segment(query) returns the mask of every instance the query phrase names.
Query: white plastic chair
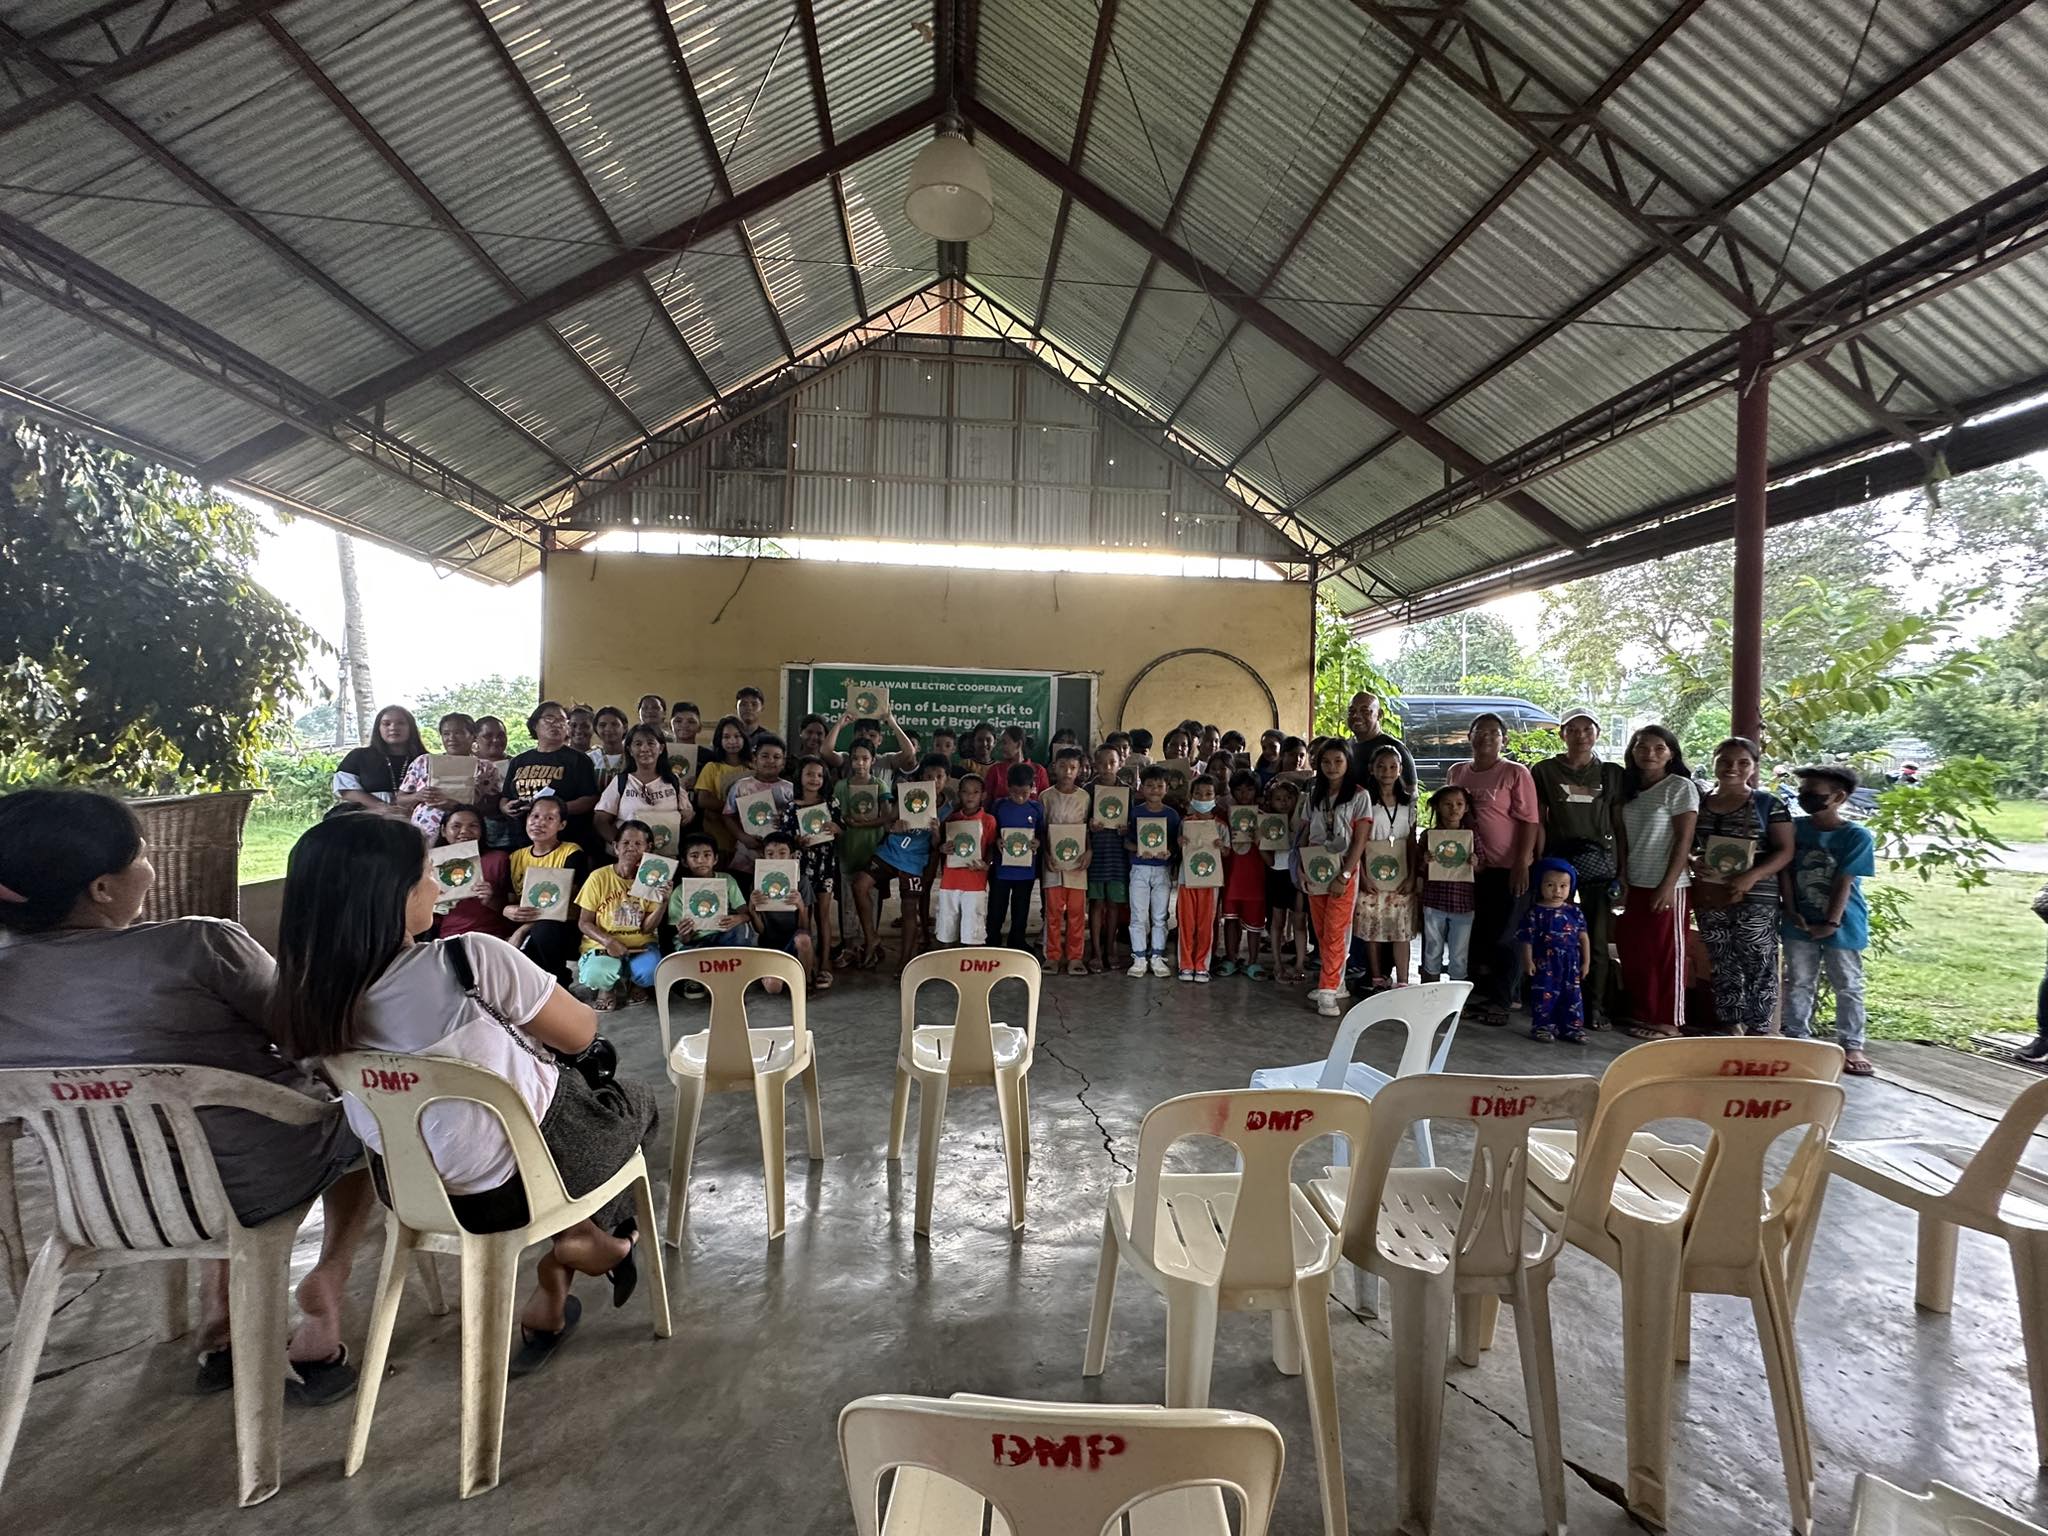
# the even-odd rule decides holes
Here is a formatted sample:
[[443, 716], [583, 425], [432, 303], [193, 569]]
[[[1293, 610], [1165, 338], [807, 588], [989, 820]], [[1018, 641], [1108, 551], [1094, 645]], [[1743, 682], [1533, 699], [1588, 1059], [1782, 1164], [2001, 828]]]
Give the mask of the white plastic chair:
[[0, 1271], [15, 1302], [19, 1304], [27, 1282], [29, 1261], [27, 1243], [21, 1224], [16, 1181], [16, 1142], [27, 1133], [19, 1121], [0, 1119]]
[[1979, 1148], [1942, 1143], [1897, 1140], [1837, 1144], [1830, 1152], [1829, 1167], [1834, 1174], [1915, 1211], [1919, 1218], [1916, 1305], [1941, 1314], [1952, 1309], [1959, 1228], [1965, 1227], [2005, 1240], [2013, 1263], [2032, 1399], [2038, 1464], [2048, 1469], [2048, 1173], [2020, 1164], [2034, 1133], [2048, 1113], [2048, 1079], [2024, 1089]]
[[[901, 1028], [890, 1123], [889, 1161], [901, 1158], [912, 1081], [919, 1085], [920, 1111], [914, 1230], [929, 1237], [938, 1148], [951, 1087], [987, 1085], [994, 1089], [1007, 1172], [1012, 1230], [1023, 1227], [1030, 1152], [1028, 1073], [1033, 1061], [1042, 965], [1027, 952], [992, 946], [936, 950], [914, 958], [904, 969], [901, 980]], [[922, 985], [943, 981], [955, 990], [955, 1021], [950, 1025], [918, 1026], [915, 1001]], [[991, 1006], [994, 986], [1009, 977], [1023, 980], [1027, 1001], [1023, 1026], [993, 1022]]]
[[[808, 1155], [814, 1163], [824, 1158], [818, 1074], [806, 1018], [805, 976], [801, 962], [779, 950], [717, 946], [665, 956], [656, 972], [654, 990], [668, 1073], [676, 1088], [674, 1136], [664, 1240], [679, 1245], [687, 1209], [689, 1179], [703, 1100], [707, 1094], [750, 1090], [755, 1095], [761, 1138], [769, 1239], [779, 1237], [785, 1229], [786, 1093], [792, 1079], [803, 1079]], [[749, 1028], [744, 995], [750, 985], [772, 978], [783, 982], [793, 1014], [790, 1027]], [[684, 980], [702, 985], [711, 993], [709, 1028], [677, 1039], [671, 1033], [670, 990]]]
[[[1131, 1536], [1230, 1536], [1223, 1491], [1232, 1492], [1240, 1510], [1239, 1536], [1267, 1536], [1285, 1451], [1279, 1431], [1263, 1419], [1223, 1410], [1171, 1410], [1160, 1407], [1029, 1402], [961, 1394], [947, 1400], [878, 1394], [848, 1403], [839, 1417], [839, 1444], [858, 1536], [981, 1536], [986, 1527], [1001, 1536], [1096, 1536], [1122, 1531], [1126, 1512]], [[895, 1471], [886, 1506], [881, 1502], [881, 1477]]]
[[[1688, 1293], [1737, 1295], [1750, 1300], [1774, 1407], [1793, 1527], [1811, 1531], [1814, 1461], [1806, 1421], [1788, 1279], [1788, 1213], [1812, 1210], [1826, 1172], [1823, 1157], [1795, 1155], [1781, 1179], [1766, 1185], [1765, 1157], [1779, 1137], [1796, 1130], [1830, 1135], [1845, 1099], [1840, 1084], [1784, 1078], [1694, 1078], [1643, 1082], [1603, 1101], [1566, 1206], [1558, 1208], [1532, 1179], [1531, 1205], [1546, 1222], [1563, 1222], [1567, 1240], [1616, 1272], [1621, 1282], [1628, 1467], [1625, 1501], [1632, 1514], [1664, 1527], [1675, 1350], [1681, 1298]], [[1662, 1177], [1654, 1161], [1631, 1145], [1643, 1126], [1662, 1120], [1696, 1121], [1710, 1137], [1689, 1187]]]
[[172, 1264], [168, 1294], [182, 1313], [186, 1261], [224, 1258], [229, 1264], [231, 1355], [241, 1506], [260, 1504], [280, 1488], [280, 1433], [286, 1375], [292, 1241], [311, 1201], [255, 1228], [236, 1221], [196, 1111], [203, 1106], [230, 1107], [286, 1124], [308, 1126], [332, 1111], [331, 1105], [257, 1078], [203, 1066], [132, 1066], [0, 1069], [0, 1118], [18, 1119], [39, 1144], [53, 1189], [54, 1225], [28, 1272], [0, 1385], [0, 1482], [11, 1460], [62, 1281], [68, 1273], [144, 1263]]
[[1856, 1478], [1849, 1536], [2048, 1536], [2048, 1528], [2022, 1520], [2008, 1511], [1972, 1497], [1948, 1485], [1932, 1481], [1925, 1494], [1916, 1494], [1863, 1472]]
[[[1355, 1170], [1332, 1168], [1309, 1191], [1354, 1265], [1388, 1280], [1393, 1293], [1399, 1530], [1428, 1532], [1435, 1514], [1446, 1359], [1454, 1307], [1460, 1360], [1475, 1366], [1503, 1299], [1513, 1307], [1546, 1532], [1558, 1536], [1565, 1530], [1565, 1482], [1548, 1293], [1564, 1234], [1526, 1211], [1529, 1132], [1546, 1122], [1571, 1121], [1581, 1132], [1590, 1124], [1599, 1095], [1598, 1081], [1588, 1076], [1493, 1077], [1426, 1073], [1390, 1082], [1374, 1102], [1369, 1146]], [[1464, 1120], [1473, 1126], [1474, 1148], [1465, 1176], [1441, 1167], [1394, 1168], [1391, 1161], [1408, 1126], [1430, 1118]], [[1347, 1197], [1353, 1187], [1379, 1196], [1351, 1211]]]
[[[326, 1059], [333, 1079], [368, 1108], [378, 1124], [389, 1204], [385, 1253], [368, 1331], [344, 1476], [354, 1476], [364, 1460], [401, 1297], [408, 1258], [421, 1252], [458, 1255], [461, 1269], [461, 1360], [460, 1497], [466, 1499], [498, 1485], [519, 1260], [526, 1249], [575, 1226], [630, 1189], [641, 1233], [653, 1232], [656, 1214], [644, 1156], [637, 1149], [603, 1185], [571, 1198], [529, 1108], [511, 1083], [482, 1067], [440, 1056], [350, 1052]], [[525, 1227], [489, 1235], [469, 1232], [457, 1220], [420, 1128], [421, 1115], [434, 1104], [451, 1101], [480, 1105], [495, 1115], [509, 1142], [530, 1215]], [[672, 1329], [660, 1244], [643, 1241], [636, 1251], [657, 1337], [668, 1338]]]
[[[1292, 1177], [1293, 1158], [1304, 1144], [1326, 1135], [1344, 1138], [1361, 1154], [1372, 1108], [1352, 1093], [1312, 1090], [1255, 1090], [1185, 1095], [1153, 1107], [1141, 1123], [1136, 1178], [1111, 1187], [1082, 1375], [1099, 1376], [1104, 1369], [1119, 1262], [1127, 1262], [1147, 1279], [1167, 1301], [1166, 1407], [1206, 1408], [1220, 1311], [1270, 1312], [1275, 1365], [1285, 1374], [1305, 1375], [1327, 1536], [1339, 1536], [1348, 1529], [1326, 1291], [1340, 1255], [1338, 1240]], [[1239, 1172], [1171, 1175], [1162, 1169], [1171, 1146], [1192, 1135], [1222, 1139], [1237, 1149]]]
[[[1472, 984], [1464, 981], [1440, 981], [1395, 989], [1364, 999], [1347, 1011], [1337, 1029], [1330, 1051], [1324, 1061], [1258, 1069], [1251, 1077], [1254, 1089], [1346, 1089], [1369, 1100], [1390, 1081], [1422, 1073], [1443, 1073]], [[1352, 1059], [1366, 1031], [1381, 1024], [1404, 1026], [1406, 1039], [1394, 1074]], [[1413, 1127], [1419, 1161], [1426, 1166], [1436, 1163], [1428, 1121], [1417, 1121]]]

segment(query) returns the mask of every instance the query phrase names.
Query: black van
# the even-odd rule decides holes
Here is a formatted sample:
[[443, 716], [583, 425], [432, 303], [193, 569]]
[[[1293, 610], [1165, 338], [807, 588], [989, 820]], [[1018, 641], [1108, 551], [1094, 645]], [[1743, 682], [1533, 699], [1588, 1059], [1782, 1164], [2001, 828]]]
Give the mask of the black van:
[[1509, 735], [1548, 728], [1555, 731], [1561, 722], [1550, 712], [1520, 698], [1497, 696], [1446, 695], [1401, 695], [1394, 701], [1401, 725], [1401, 738], [1416, 761], [1420, 783], [1433, 787], [1444, 782], [1450, 764], [1469, 759], [1469, 732], [1474, 719], [1485, 712], [1500, 716]]

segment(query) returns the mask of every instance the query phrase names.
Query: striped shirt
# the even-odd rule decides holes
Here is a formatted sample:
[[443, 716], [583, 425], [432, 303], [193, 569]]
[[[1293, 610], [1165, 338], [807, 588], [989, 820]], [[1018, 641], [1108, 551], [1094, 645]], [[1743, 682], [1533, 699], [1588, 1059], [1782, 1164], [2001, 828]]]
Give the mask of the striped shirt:
[[[1628, 842], [1626, 881], [1631, 887], [1654, 888], [1663, 884], [1671, 863], [1675, 817], [1698, 812], [1700, 801], [1697, 785], [1687, 776], [1669, 775], [1622, 804], [1622, 818]], [[1690, 884], [1690, 873], [1682, 864], [1675, 883], [1680, 889]]]

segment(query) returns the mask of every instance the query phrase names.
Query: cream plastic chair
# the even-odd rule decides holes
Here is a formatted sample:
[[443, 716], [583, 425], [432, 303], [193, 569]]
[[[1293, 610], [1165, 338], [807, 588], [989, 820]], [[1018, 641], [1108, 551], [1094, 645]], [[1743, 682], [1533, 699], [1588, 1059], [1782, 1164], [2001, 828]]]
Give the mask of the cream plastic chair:
[[[456, 1255], [460, 1259], [462, 1312], [459, 1494], [464, 1499], [489, 1490], [498, 1482], [519, 1262], [524, 1250], [590, 1218], [622, 1192], [632, 1192], [640, 1232], [653, 1232], [656, 1214], [644, 1156], [637, 1150], [610, 1179], [582, 1196], [569, 1196], [529, 1108], [511, 1083], [484, 1068], [446, 1057], [351, 1051], [326, 1059], [333, 1079], [369, 1109], [378, 1125], [390, 1202], [385, 1252], [368, 1331], [344, 1476], [353, 1476], [363, 1464], [401, 1297], [408, 1258], [421, 1252]], [[530, 1214], [525, 1227], [491, 1234], [470, 1233], [459, 1224], [420, 1130], [420, 1117], [434, 1104], [452, 1101], [482, 1106], [498, 1119], [510, 1145]], [[672, 1330], [663, 1260], [658, 1242], [642, 1240], [636, 1251], [657, 1337], [668, 1338]]]
[[14, 1300], [18, 1305], [26, 1287], [29, 1263], [27, 1242], [21, 1225], [16, 1180], [16, 1142], [27, 1133], [19, 1121], [0, 1119], [0, 1271]]
[[[1528, 1138], [1534, 1126], [1568, 1120], [1582, 1132], [1589, 1126], [1599, 1097], [1599, 1082], [1588, 1076], [1493, 1077], [1433, 1074], [1396, 1078], [1375, 1099], [1368, 1148], [1355, 1170], [1333, 1168], [1309, 1187], [1312, 1200], [1341, 1238], [1349, 1261], [1391, 1283], [1395, 1361], [1398, 1529], [1426, 1533], [1434, 1524], [1446, 1359], [1454, 1307], [1460, 1360], [1475, 1366], [1503, 1299], [1514, 1309], [1545, 1528], [1553, 1536], [1565, 1531], [1564, 1468], [1548, 1294], [1564, 1234], [1527, 1213]], [[1474, 1129], [1474, 1150], [1465, 1176], [1443, 1167], [1393, 1168], [1392, 1161], [1406, 1130], [1430, 1118], [1467, 1121]], [[1354, 1180], [1360, 1192], [1379, 1191], [1377, 1199], [1350, 1209], [1348, 1195]]]
[[1931, 1482], [1926, 1493], [1917, 1495], [1865, 1472], [1856, 1478], [1849, 1536], [2048, 1536], [2048, 1530], [1940, 1482]]
[[[848, 1403], [839, 1417], [840, 1453], [859, 1536], [981, 1536], [986, 1526], [999, 1536], [1096, 1536], [1123, 1531], [1127, 1512], [1130, 1536], [1230, 1536], [1223, 1490], [1231, 1491], [1240, 1509], [1239, 1536], [1267, 1536], [1285, 1451], [1279, 1431], [1261, 1418], [1220, 1410], [1172, 1410], [1149, 1406], [1036, 1403], [962, 1394], [947, 1400], [881, 1394]], [[880, 1480], [891, 1469], [896, 1474], [884, 1507]]]
[[[1274, 1364], [1286, 1375], [1305, 1374], [1326, 1533], [1339, 1536], [1348, 1528], [1326, 1293], [1340, 1254], [1338, 1241], [1292, 1176], [1292, 1160], [1301, 1147], [1323, 1135], [1345, 1138], [1360, 1156], [1372, 1110], [1364, 1098], [1342, 1091], [1253, 1090], [1185, 1095], [1150, 1109], [1141, 1124], [1136, 1179], [1111, 1187], [1082, 1375], [1097, 1376], [1104, 1370], [1119, 1262], [1132, 1265], [1164, 1296], [1167, 1306], [1166, 1406], [1173, 1408], [1207, 1407], [1218, 1316], [1223, 1310], [1271, 1313]], [[1228, 1141], [1239, 1155], [1239, 1171], [1213, 1174], [1166, 1174], [1162, 1164], [1175, 1142], [1197, 1135]]]
[[[713, 1093], [751, 1091], [755, 1097], [761, 1137], [769, 1239], [779, 1237], [785, 1229], [786, 1093], [791, 1080], [801, 1076], [805, 1097], [807, 1145], [811, 1162], [824, 1158], [818, 1075], [806, 1014], [805, 977], [800, 961], [779, 951], [747, 947], [714, 947], [672, 954], [661, 961], [653, 982], [665, 1058], [676, 1093], [665, 1241], [679, 1245], [687, 1209], [688, 1187], [703, 1099]], [[677, 1039], [671, 1034], [670, 993], [678, 982], [698, 982], [712, 994], [709, 1028]], [[749, 1028], [744, 994], [750, 985], [772, 978], [784, 983], [793, 1014], [790, 1027]]]
[[1943, 1314], [1952, 1308], [1959, 1227], [1965, 1227], [2005, 1240], [2012, 1259], [2029, 1377], [2039, 1465], [2048, 1469], [2048, 1173], [2021, 1165], [2034, 1133], [2048, 1115], [2048, 1079], [2026, 1087], [1977, 1150], [1953, 1144], [1899, 1140], [1836, 1144], [1828, 1156], [1832, 1173], [1917, 1212], [1919, 1218], [1916, 1305]]
[[[1781, 1179], [1766, 1186], [1765, 1158], [1775, 1141], [1793, 1131], [1830, 1135], [1845, 1098], [1840, 1084], [1782, 1077], [1652, 1080], [1603, 1099], [1567, 1205], [1559, 1208], [1532, 1179], [1531, 1206], [1546, 1222], [1563, 1224], [1568, 1241], [1615, 1271], [1621, 1282], [1628, 1463], [1626, 1502], [1631, 1513], [1664, 1527], [1675, 1349], [1681, 1298], [1687, 1293], [1736, 1295], [1750, 1299], [1776, 1416], [1793, 1528], [1810, 1532], [1814, 1465], [1805, 1414], [1788, 1277], [1788, 1212], [1816, 1209], [1824, 1157], [1795, 1154]], [[1689, 1186], [1652, 1180], [1650, 1159], [1632, 1148], [1640, 1129], [1661, 1120], [1692, 1120], [1709, 1132], [1698, 1179]]]
[[0, 1481], [11, 1461], [62, 1280], [69, 1273], [145, 1263], [169, 1263], [174, 1318], [183, 1312], [185, 1263], [194, 1259], [226, 1259], [229, 1264], [231, 1350], [241, 1506], [260, 1504], [280, 1488], [280, 1441], [290, 1316], [290, 1262], [294, 1236], [312, 1201], [252, 1229], [240, 1225], [224, 1192], [197, 1110], [203, 1106], [231, 1107], [286, 1124], [307, 1126], [331, 1111], [330, 1105], [257, 1078], [196, 1065], [0, 1069], [0, 1118], [17, 1118], [36, 1139], [51, 1179], [55, 1225], [29, 1269], [0, 1381]]
[[[1254, 1089], [1346, 1089], [1369, 1100], [1390, 1081], [1423, 1073], [1443, 1073], [1472, 984], [1464, 981], [1440, 981], [1390, 990], [1360, 1001], [1345, 1014], [1336, 1031], [1330, 1051], [1324, 1061], [1258, 1069], [1251, 1077]], [[1392, 1075], [1353, 1058], [1360, 1040], [1374, 1026], [1396, 1024], [1405, 1028], [1405, 1038], [1397, 1068]], [[1435, 1162], [1429, 1124], [1420, 1120], [1413, 1127], [1419, 1161], [1426, 1166]]]
[[[975, 947], [932, 951], [910, 961], [901, 977], [901, 1028], [890, 1123], [889, 1161], [901, 1160], [911, 1085], [915, 1080], [921, 1097], [914, 1230], [929, 1237], [938, 1148], [951, 1087], [989, 1085], [994, 1091], [1008, 1179], [1011, 1229], [1023, 1227], [1030, 1152], [1028, 1073], [1033, 1061], [1042, 965], [1027, 952], [997, 947]], [[921, 1027], [915, 1022], [918, 990], [935, 981], [951, 985], [955, 995], [954, 1023]], [[993, 987], [1009, 977], [1023, 980], [1028, 1000], [1023, 1027], [992, 1021]]]

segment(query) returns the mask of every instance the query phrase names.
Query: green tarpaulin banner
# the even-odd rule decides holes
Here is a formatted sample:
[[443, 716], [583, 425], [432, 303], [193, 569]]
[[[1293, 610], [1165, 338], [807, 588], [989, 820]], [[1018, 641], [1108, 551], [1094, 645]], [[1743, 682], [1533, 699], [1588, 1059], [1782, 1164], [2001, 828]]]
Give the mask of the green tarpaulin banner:
[[[1013, 725], [1024, 728], [1035, 754], [1042, 756], [1053, 727], [1052, 675], [1044, 673], [1010, 673], [818, 663], [810, 667], [810, 709], [832, 721], [844, 710], [849, 692], [869, 688], [887, 688], [891, 714], [924, 747], [934, 729], [949, 728], [964, 736], [975, 726], [986, 721], [999, 731]], [[842, 751], [852, 737], [849, 729], [834, 746]]]

